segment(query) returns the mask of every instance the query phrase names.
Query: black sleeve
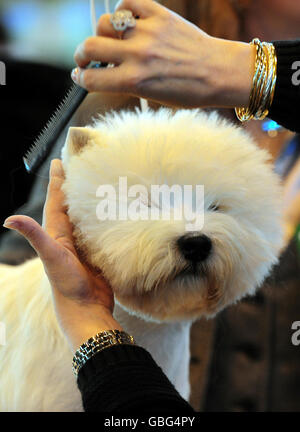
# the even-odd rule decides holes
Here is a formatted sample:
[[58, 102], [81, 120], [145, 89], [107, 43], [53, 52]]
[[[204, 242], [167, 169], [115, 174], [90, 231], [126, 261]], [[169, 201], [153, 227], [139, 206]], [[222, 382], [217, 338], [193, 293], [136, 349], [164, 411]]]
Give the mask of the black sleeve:
[[84, 410], [88, 412], [133, 412], [137, 415], [145, 413], [157, 412], [164, 413], [194, 413], [193, 409], [179, 394], [149, 353], [141, 347], [133, 345], [118, 345], [103, 350], [90, 358], [79, 371], [77, 383], [82, 396]]
[[[300, 39], [290, 41], [277, 41], [273, 42], [276, 51], [277, 59], [277, 79], [273, 102], [268, 117], [274, 120], [281, 125], [288, 129], [296, 132], [300, 132], [300, 73], [298, 72], [300, 67]], [[299, 62], [296, 69], [295, 62]]]

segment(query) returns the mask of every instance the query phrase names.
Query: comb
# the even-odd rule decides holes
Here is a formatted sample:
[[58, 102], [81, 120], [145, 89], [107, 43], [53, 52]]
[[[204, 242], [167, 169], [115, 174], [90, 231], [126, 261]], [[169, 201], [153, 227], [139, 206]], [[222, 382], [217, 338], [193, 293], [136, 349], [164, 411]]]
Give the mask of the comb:
[[[36, 173], [37, 171], [49, 155], [54, 145], [75, 112], [88, 94], [87, 90], [86, 90], [74, 83], [68, 90], [66, 94], [56, 110], [50, 118], [48, 122], [23, 158], [23, 160], [26, 170], [30, 173]], [[98, 68], [107, 67], [108, 63], [92, 62], [86, 68]]]

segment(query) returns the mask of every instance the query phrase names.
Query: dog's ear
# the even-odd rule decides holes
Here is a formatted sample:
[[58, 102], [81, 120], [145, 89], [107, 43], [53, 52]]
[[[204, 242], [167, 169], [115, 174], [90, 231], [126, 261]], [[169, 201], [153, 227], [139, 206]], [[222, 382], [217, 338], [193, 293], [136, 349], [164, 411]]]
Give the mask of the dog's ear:
[[95, 129], [84, 127], [70, 127], [68, 133], [65, 144], [62, 150], [62, 157], [63, 163], [66, 163], [72, 156], [80, 153], [83, 149], [85, 147], [92, 144], [97, 143], [98, 146], [104, 147], [104, 141], [101, 137], [100, 131]]
[[90, 128], [80, 127], [70, 127], [68, 133], [65, 145], [67, 153], [69, 157], [77, 154], [81, 152], [84, 147], [88, 145], [97, 138], [98, 131]]

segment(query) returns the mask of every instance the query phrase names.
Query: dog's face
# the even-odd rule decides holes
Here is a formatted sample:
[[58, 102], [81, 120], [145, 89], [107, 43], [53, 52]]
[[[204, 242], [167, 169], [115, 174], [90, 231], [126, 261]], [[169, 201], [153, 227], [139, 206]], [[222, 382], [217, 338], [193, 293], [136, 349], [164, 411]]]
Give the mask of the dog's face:
[[[202, 315], [210, 316], [247, 294], [251, 294], [262, 282], [276, 261], [281, 245], [280, 210], [280, 184], [269, 163], [267, 153], [257, 148], [246, 133], [213, 115], [208, 116], [198, 110], [181, 110], [174, 114], [170, 110], [162, 109], [157, 112], [112, 114], [97, 122], [90, 128], [72, 128], [62, 153], [66, 176], [64, 187], [71, 220], [75, 227], [75, 235], [79, 248], [84, 250], [91, 265], [100, 269], [111, 284], [118, 302], [131, 312], [152, 320], [193, 319]], [[181, 218], [163, 218], [163, 201], [153, 201], [151, 193], [151, 185], [191, 185], [193, 193], [185, 195], [183, 203], [170, 199], [168, 215], [173, 215], [177, 207], [187, 204], [196, 218], [195, 193], [196, 185], [204, 185], [204, 223], [193, 227], [183, 212]], [[133, 186], [127, 207], [151, 212], [154, 207], [161, 217], [154, 219], [149, 216], [135, 221], [133, 217], [118, 217], [126, 192], [120, 190], [120, 178], [127, 183], [127, 192]], [[109, 185], [112, 195], [99, 192], [101, 185]], [[109, 209], [113, 212], [106, 220], [101, 219], [101, 214]]]

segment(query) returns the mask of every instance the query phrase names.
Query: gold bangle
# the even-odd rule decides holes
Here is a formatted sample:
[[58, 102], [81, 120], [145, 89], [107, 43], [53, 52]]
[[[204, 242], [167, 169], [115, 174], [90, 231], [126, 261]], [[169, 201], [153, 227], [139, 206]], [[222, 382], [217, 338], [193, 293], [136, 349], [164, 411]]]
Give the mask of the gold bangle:
[[257, 50], [258, 64], [257, 69], [258, 73], [257, 73], [255, 81], [253, 84], [253, 90], [251, 94], [251, 97], [248, 110], [250, 111], [252, 117], [253, 117], [255, 112], [256, 112], [258, 103], [259, 103], [259, 95], [262, 89], [262, 83], [264, 82], [264, 78], [266, 67], [266, 63], [264, 55], [263, 47], [262, 46], [257, 39], [254, 39], [253, 42], [257, 47], [258, 52]]
[[270, 93], [270, 101], [269, 110], [272, 105], [274, 97], [276, 83], [277, 77], [277, 57], [274, 45], [272, 44], [270, 44], [272, 53], [273, 61], [273, 76], [271, 88]]
[[128, 345], [134, 345], [135, 343], [134, 338], [125, 332], [118, 330], [108, 330], [99, 333], [89, 339], [79, 347], [79, 348], [75, 353], [72, 364], [72, 369], [76, 377], [84, 364], [92, 357], [99, 352], [105, 349], [115, 345], [125, 344]]
[[248, 107], [239, 107], [235, 108], [236, 115], [241, 122], [244, 122], [252, 119], [261, 120], [267, 116], [273, 100], [275, 89], [277, 73], [277, 59], [275, 49], [273, 44], [265, 42], [261, 43], [258, 38], [255, 38], [249, 43], [256, 46], [255, 68], [252, 83], [252, 88], [250, 93]]
[[257, 91], [257, 86], [261, 79], [261, 75], [263, 71], [263, 51], [261, 46], [257, 39], [253, 39], [250, 45], [255, 45], [256, 49], [255, 68], [254, 70], [253, 83], [249, 99], [248, 108], [235, 108], [236, 114], [240, 121], [245, 121], [249, 120], [253, 118], [253, 113], [255, 109], [255, 98]]
[[275, 60], [276, 59], [274, 46], [271, 44], [263, 42], [262, 44], [268, 59], [268, 74], [264, 92], [262, 100], [261, 105], [258, 110], [255, 117], [260, 120], [264, 119], [267, 115], [270, 107], [272, 103], [275, 86], [276, 79], [276, 75]]
[[267, 112], [265, 108], [268, 102], [269, 93], [268, 88], [270, 88], [270, 85], [269, 80], [271, 71], [269, 61], [268, 54], [268, 50], [267, 46], [262, 43], [262, 47], [264, 51], [264, 56], [263, 60], [265, 67], [263, 79], [259, 94], [257, 96], [257, 104], [256, 109], [254, 115], [254, 119], [261, 119], [265, 117], [265, 113]]

